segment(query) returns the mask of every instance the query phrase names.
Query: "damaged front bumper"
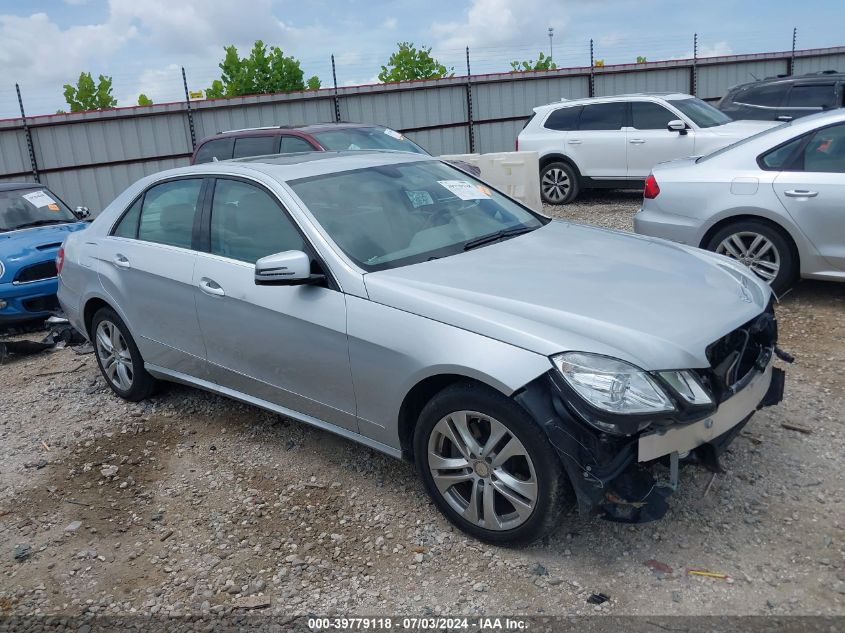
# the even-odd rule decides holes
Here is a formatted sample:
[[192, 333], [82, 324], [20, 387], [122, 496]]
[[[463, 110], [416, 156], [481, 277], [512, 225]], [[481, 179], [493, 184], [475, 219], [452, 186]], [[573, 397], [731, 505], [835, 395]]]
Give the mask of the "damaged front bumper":
[[[694, 463], [720, 473], [719, 456], [742, 429], [756, 410], [782, 401], [785, 373], [774, 365], [776, 330], [765, 344], [758, 346], [742, 377], [723, 389], [716, 407], [696, 419], [659, 420], [640, 433], [622, 436], [601, 432], [583, 416], [557, 372], [552, 371], [529, 384], [515, 398], [545, 430], [551, 443], [558, 453], [571, 480], [581, 514], [598, 514], [609, 520], [636, 523], [660, 519], [668, 509], [666, 499], [677, 486], [678, 465], [684, 463]], [[656, 463], [670, 466], [670, 481], [658, 481], [654, 473]]]

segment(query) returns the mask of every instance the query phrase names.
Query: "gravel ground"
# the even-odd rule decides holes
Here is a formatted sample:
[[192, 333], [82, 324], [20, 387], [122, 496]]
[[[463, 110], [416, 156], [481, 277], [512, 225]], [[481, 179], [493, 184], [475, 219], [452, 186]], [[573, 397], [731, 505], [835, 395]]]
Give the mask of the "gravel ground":
[[[845, 514], [843, 400], [845, 348], [845, 285], [803, 282], [778, 307], [783, 346], [799, 359], [788, 370], [787, 395], [782, 405], [759, 412], [724, 457], [726, 473], [715, 478], [700, 469], [684, 469], [668, 515], [660, 522], [632, 527], [568, 514], [552, 537], [527, 549], [502, 549], [481, 544], [452, 529], [429, 502], [410, 464], [390, 459], [336, 437], [239, 403], [176, 385], [145, 403], [129, 405], [113, 396], [100, 377], [93, 356], [65, 349], [11, 361], [0, 369], [0, 434], [4, 451], [0, 471], [0, 613], [37, 614], [225, 613], [250, 607], [277, 614], [585, 614], [845, 614]], [[559, 217], [629, 230], [639, 193], [603, 193], [551, 212]], [[689, 567], [726, 573], [728, 580], [687, 575]], [[601, 591], [611, 599], [599, 607], [587, 603], [586, 598]], [[784, 428], [784, 423], [807, 429], [807, 433]]]

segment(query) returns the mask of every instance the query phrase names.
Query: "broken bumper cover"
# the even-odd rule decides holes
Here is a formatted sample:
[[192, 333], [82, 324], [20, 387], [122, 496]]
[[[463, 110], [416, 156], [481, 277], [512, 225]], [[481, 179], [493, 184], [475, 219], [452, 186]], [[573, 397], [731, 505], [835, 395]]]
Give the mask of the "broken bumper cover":
[[720, 470], [718, 457], [742, 429], [757, 409], [779, 403], [783, 397], [784, 371], [773, 366], [773, 348], [759, 370], [752, 371], [734, 387], [735, 393], [706, 416], [694, 421], [666, 426], [658, 430], [622, 437], [601, 432], [587, 423], [570, 402], [561, 378], [553, 371], [530, 383], [516, 398], [545, 430], [551, 443], [558, 453], [572, 483], [580, 512], [584, 514], [599, 514], [612, 521], [635, 523], [657, 520], [669, 509], [665, 499], [674, 491], [671, 486], [657, 482], [652, 473], [652, 466], [657, 462], [668, 462], [669, 455], [676, 454], [685, 462], [697, 463], [716, 472]]

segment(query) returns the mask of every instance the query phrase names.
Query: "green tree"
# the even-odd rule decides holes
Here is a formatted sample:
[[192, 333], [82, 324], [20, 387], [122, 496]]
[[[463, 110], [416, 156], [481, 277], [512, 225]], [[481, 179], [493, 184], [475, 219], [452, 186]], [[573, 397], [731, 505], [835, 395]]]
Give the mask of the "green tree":
[[138, 97], [137, 104], [140, 106], [148, 106], [153, 105], [153, 101], [142, 92]]
[[430, 79], [454, 75], [454, 68], [447, 69], [444, 65], [430, 55], [431, 48], [421, 47], [417, 49], [412, 42], [401, 42], [397, 44], [399, 49], [391, 55], [386, 65], [381, 66], [381, 71], [378, 76], [379, 80], [383, 82], [391, 82], [407, 80]]
[[[219, 65], [222, 72], [220, 79], [214, 80], [206, 92], [206, 98], [213, 98], [295, 91], [307, 89], [299, 60], [291, 56], [286, 56], [279, 47], [268, 47], [261, 40], [257, 40], [247, 57], [241, 59], [235, 46], [225, 47], [225, 57]], [[308, 89], [320, 88], [320, 81], [316, 76], [308, 79]]]
[[637, 56], [636, 61], [636, 63], [645, 63], [647, 62], [647, 58], [644, 56]]
[[64, 85], [64, 97], [70, 108], [70, 112], [75, 112], [113, 108], [117, 105], [117, 101], [112, 94], [112, 78], [100, 75], [96, 84], [93, 79], [91, 73], [81, 72], [76, 86], [69, 84]]
[[318, 76], [312, 76], [307, 80], [306, 85], [307, 89], [312, 90], [318, 90], [321, 86], [321, 82]]
[[543, 52], [539, 52], [537, 60], [517, 61], [511, 62], [512, 71], [552, 70], [557, 68], [556, 64], [553, 61], [551, 56], [545, 56]]

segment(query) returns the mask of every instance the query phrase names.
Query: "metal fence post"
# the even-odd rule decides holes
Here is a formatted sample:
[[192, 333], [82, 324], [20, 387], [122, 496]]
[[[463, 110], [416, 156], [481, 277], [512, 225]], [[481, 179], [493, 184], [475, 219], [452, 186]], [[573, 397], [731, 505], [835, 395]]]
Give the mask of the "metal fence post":
[[181, 70], [186, 101], [187, 115], [189, 125], [192, 149], [193, 151], [196, 147], [196, 139], [192, 108], [190, 102], [190, 97], [187, 84], [185, 68], [183, 66]]
[[697, 59], [698, 43], [697, 32], [694, 36], [693, 56], [690, 77], [690, 94], [697, 97]]
[[797, 36], [797, 27], [793, 27], [791, 56], [788, 61], [787, 66], [787, 72], [786, 74], [790, 76], [794, 74], [795, 54], [796, 50]]
[[335, 122], [341, 122], [340, 105], [338, 93], [338, 89], [336, 73], [335, 57], [333, 53], [331, 56], [331, 61], [332, 73], [334, 89], [334, 98], [333, 96], [335, 118]]
[[28, 124], [25, 113], [19, 86], [16, 82], [15, 86], [25, 134], [31, 167], [31, 172], [35, 181], [41, 183], [36, 160], [33, 145], [31, 130]]
[[467, 121], [468, 129], [469, 151], [471, 153], [475, 153], [475, 139], [473, 117], [473, 106], [472, 93], [471, 76], [470, 55], [469, 48], [466, 46], [466, 55], [467, 77], [466, 87], [467, 109]]
[[593, 39], [590, 39], [590, 73], [589, 78], [588, 97], [595, 97], [595, 75], [594, 52], [594, 46]]

